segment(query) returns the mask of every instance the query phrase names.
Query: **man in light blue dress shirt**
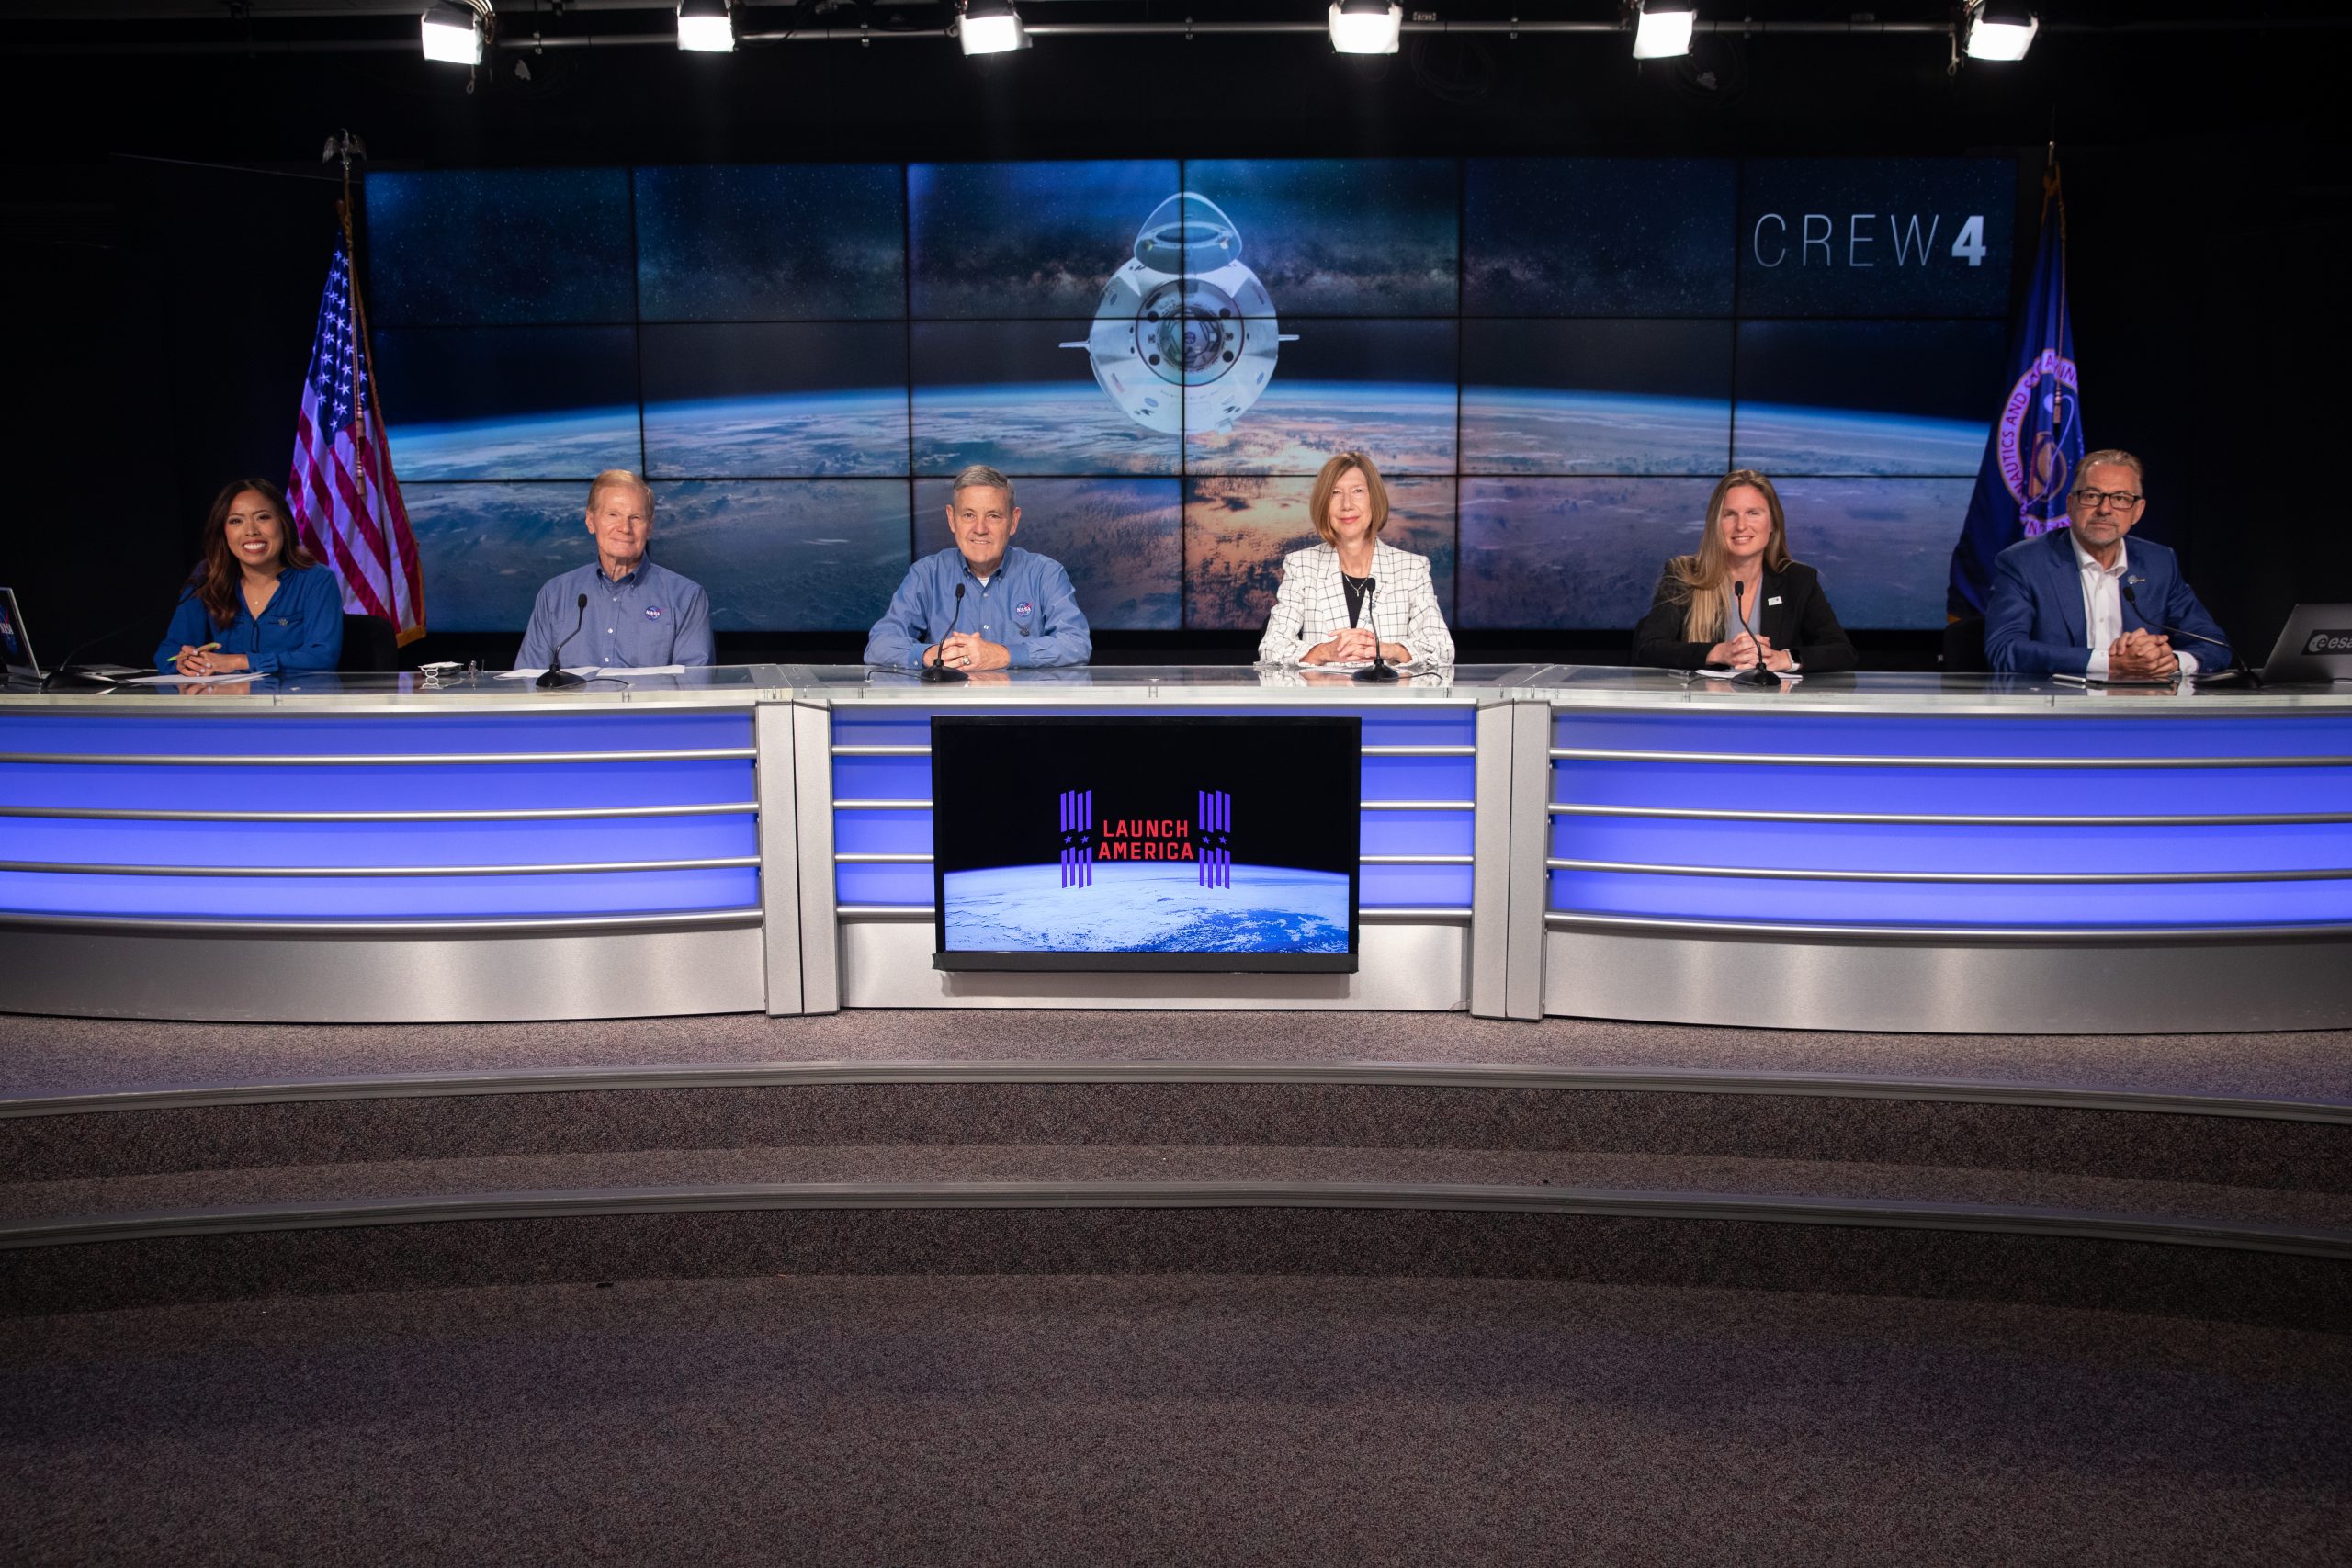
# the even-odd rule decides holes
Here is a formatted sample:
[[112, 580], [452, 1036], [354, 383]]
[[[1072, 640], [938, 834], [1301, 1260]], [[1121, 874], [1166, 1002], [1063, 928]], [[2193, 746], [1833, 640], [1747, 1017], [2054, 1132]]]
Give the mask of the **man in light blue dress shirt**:
[[1064, 568], [1051, 558], [1011, 546], [1021, 517], [1012, 480], [992, 468], [975, 464], [957, 474], [946, 516], [955, 545], [914, 562], [870, 637], [863, 657], [866, 664], [898, 667], [940, 662], [967, 671], [1084, 665], [1091, 659], [1091, 633]]
[[714, 660], [707, 596], [700, 585], [646, 558], [655, 504], [646, 481], [627, 469], [601, 472], [592, 483], [585, 525], [595, 540], [597, 559], [548, 581], [538, 592], [514, 669], [541, 671], [558, 660], [571, 667], [649, 668], [671, 665], [708, 666]]

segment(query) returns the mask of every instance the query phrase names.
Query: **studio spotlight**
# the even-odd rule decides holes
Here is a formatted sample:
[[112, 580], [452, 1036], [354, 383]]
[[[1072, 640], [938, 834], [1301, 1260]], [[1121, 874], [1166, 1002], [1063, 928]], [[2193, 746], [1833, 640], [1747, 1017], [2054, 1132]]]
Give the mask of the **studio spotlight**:
[[1969, 9], [1964, 51], [1972, 58], [1992, 61], [2019, 61], [2025, 57], [2038, 31], [2038, 17], [2018, 0], [1977, 0]]
[[1689, 54], [1695, 18], [1695, 0], [1642, 0], [1637, 17], [1633, 53], [1635, 59], [1680, 57]]
[[958, 34], [964, 54], [968, 56], [1009, 51], [1027, 47], [1026, 35], [1013, 0], [968, 0], [959, 24]]
[[1328, 28], [1332, 47], [1339, 52], [1352, 54], [1393, 54], [1398, 51], [1402, 19], [1402, 6], [1383, 0], [1334, 0], [1328, 13]]
[[678, 45], [681, 50], [713, 52], [731, 52], [737, 45], [729, 0], [680, 0], [676, 13]]
[[481, 16], [474, 9], [445, 0], [437, 0], [421, 16], [422, 51], [428, 60], [472, 65], [481, 63], [483, 43]]

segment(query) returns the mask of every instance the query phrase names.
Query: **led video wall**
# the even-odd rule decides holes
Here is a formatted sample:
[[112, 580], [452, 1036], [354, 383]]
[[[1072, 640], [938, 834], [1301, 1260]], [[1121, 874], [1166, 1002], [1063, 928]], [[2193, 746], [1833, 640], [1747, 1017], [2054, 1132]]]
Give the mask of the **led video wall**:
[[719, 630], [860, 632], [878, 615], [912, 557], [945, 547], [946, 479], [977, 460], [1016, 479], [1021, 544], [1061, 559], [1097, 629], [1256, 629], [1272, 602], [1283, 553], [1315, 542], [1305, 504], [1313, 474], [1333, 451], [1365, 449], [1390, 480], [1393, 542], [1425, 554], [1458, 630], [1631, 629], [1665, 558], [1695, 547], [1706, 494], [1727, 466], [1758, 467], [1781, 483], [1795, 555], [1818, 566], [1849, 626], [1939, 627], [1947, 565], [2005, 378], [2018, 172], [2003, 160], [1669, 159], [1167, 161], [419, 172], [368, 177], [365, 256], [378, 378], [437, 630], [519, 633], [538, 584], [588, 558], [584, 481], [604, 468], [638, 468], [657, 490], [656, 558], [706, 585]]

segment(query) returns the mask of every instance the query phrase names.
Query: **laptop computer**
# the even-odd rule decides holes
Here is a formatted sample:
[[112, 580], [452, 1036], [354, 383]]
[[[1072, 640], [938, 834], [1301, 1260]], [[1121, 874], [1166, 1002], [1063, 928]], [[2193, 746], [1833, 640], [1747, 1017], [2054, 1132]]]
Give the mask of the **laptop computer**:
[[35, 654], [13, 589], [0, 585], [0, 665], [5, 667], [8, 678], [30, 682], [39, 680], [44, 675]]
[[2260, 674], [2265, 684], [2352, 681], [2352, 604], [2298, 604], [2286, 622]]
[[63, 681], [79, 681], [109, 687], [128, 679], [152, 672], [142, 668], [108, 664], [89, 664], [44, 667], [35, 654], [17, 596], [12, 588], [0, 585], [0, 662], [9, 682], [35, 682], [46, 690]]

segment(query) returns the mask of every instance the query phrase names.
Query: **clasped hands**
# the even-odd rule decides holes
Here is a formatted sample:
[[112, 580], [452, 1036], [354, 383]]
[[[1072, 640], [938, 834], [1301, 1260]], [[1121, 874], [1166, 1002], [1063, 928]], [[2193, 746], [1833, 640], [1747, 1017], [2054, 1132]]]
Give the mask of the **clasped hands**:
[[1793, 654], [1775, 648], [1768, 637], [1743, 632], [1737, 636], [1713, 645], [1708, 651], [1706, 663], [1736, 668], [1752, 668], [1758, 664], [1759, 649], [1764, 668], [1775, 671], [1785, 671], [1793, 668], [1796, 662]]
[[177, 672], [186, 675], [207, 675], [231, 673], [250, 669], [250, 660], [247, 654], [220, 651], [216, 645], [207, 645], [203, 649], [184, 644], [173, 660]]
[[1376, 649], [1379, 655], [1394, 664], [1410, 662], [1410, 651], [1399, 643], [1376, 643], [1369, 627], [1355, 626], [1334, 628], [1324, 641], [1317, 644], [1301, 656], [1302, 662], [1311, 664], [1374, 661]]
[[2166, 637], [2136, 628], [2111, 642], [2108, 649], [2108, 671], [2110, 677], [2166, 677], [2177, 673], [2181, 666]]
[[1008, 647], [987, 640], [975, 633], [955, 633], [935, 647], [924, 650], [923, 662], [972, 671], [1001, 670], [1010, 665], [1010, 652]]

